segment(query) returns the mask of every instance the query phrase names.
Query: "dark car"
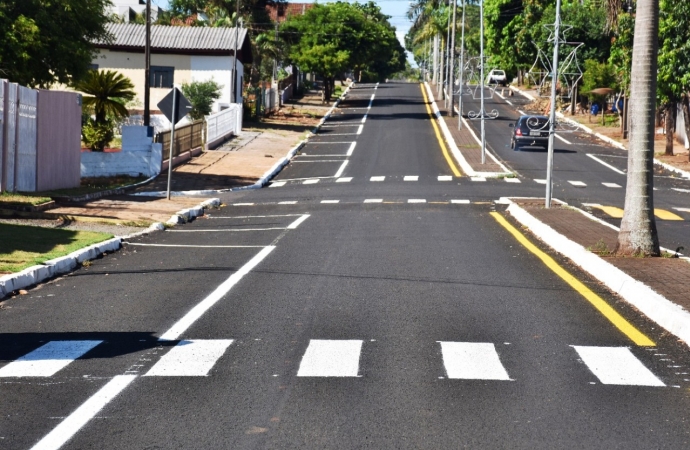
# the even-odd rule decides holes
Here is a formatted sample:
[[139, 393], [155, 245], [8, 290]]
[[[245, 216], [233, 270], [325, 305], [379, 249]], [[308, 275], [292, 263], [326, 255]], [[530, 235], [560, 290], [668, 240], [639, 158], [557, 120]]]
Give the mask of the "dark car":
[[514, 128], [511, 140], [511, 149], [518, 151], [521, 147], [536, 146], [547, 148], [548, 144], [549, 130], [549, 118], [541, 115], [526, 115], [519, 117], [515, 124], [509, 124]]

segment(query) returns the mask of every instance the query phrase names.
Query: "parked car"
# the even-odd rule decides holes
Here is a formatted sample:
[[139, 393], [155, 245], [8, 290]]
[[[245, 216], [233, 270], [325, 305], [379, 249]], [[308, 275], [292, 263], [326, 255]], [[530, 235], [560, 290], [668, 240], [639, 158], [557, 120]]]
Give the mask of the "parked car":
[[515, 151], [519, 151], [521, 147], [536, 146], [547, 148], [549, 135], [549, 117], [540, 115], [524, 115], [517, 119], [515, 123], [508, 126], [513, 127], [513, 131], [511, 139], [511, 148]]
[[507, 86], [507, 76], [503, 70], [496, 69], [492, 69], [488, 74], [486, 84], [499, 84], [502, 86]]

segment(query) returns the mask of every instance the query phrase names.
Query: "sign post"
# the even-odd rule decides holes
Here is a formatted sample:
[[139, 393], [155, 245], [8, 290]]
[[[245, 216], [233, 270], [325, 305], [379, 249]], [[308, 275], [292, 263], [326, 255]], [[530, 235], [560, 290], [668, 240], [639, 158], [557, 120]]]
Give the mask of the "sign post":
[[163, 98], [157, 105], [160, 110], [171, 123], [170, 146], [168, 170], [167, 191], [166, 199], [170, 200], [172, 170], [175, 126], [179, 121], [187, 115], [188, 111], [192, 108], [191, 104], [184, 96], [177, 87], [173, 87], [170, 93]]

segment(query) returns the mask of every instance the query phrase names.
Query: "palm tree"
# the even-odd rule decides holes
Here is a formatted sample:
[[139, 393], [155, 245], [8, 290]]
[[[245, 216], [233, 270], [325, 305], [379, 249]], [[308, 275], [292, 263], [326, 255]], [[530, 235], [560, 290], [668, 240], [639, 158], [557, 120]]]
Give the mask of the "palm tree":
[[93, 108], [96, 123], [101, 124], [108, 122], [108, 117], [119, 118], [128, 116], [129, 114], [124, 104], [135, 98], [134, 86], [130, 79], [114, 71], [98, 71], [94, 70], [89, 72], [85, 78], [74, 85], [75, 89], [84, 93], [83, 105], [89, 108]]
[[[616, 252], [623, 255], [652, 256], [660, 256], [660, 250], [654, 214], [653, 197], [653, 173], [655, 112], [657, 88], [657, 62], [659, 18], [659, 0], [638, 0], [635, 22], [631, 80], [631, 90], [630, 107], [631, 127], [628, 156], [628, 169], [624, 213], [618, 237]], [[607, 4], [620, 6], [620, 1], [612, 0]]]

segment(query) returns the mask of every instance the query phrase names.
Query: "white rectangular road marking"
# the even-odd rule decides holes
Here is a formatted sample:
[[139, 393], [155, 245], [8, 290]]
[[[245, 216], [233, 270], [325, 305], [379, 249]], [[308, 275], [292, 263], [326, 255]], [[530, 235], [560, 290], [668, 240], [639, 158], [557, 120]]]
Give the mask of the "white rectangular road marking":
[[470, 204], [470, 200], [466, 200], [462, 199], [464, 200], [451, 200], [450, 203], [453, 204]]
[[346, 161], [343, 161], [340, 167], [334, 176], [334, 178], [340, 178], [343, 173], [348, 163], [348, 160], [344, 160]]
[[158, 247], [190, 248], [263, 248], [263, 245], [191, 245], [169, 244], [161, 244], [141, 243], [137, 243], [124, 241], [123, 243], [127, 245], [135, 246]]
[[385, 176], [372, 176], [370, 179], [371, 182], [381, 182], [385, 180]]
[[182, 340], [161, 358], [144, 376], [206, 376], [216, 362], [233, 342], [233, 340]]
[[547, 180], [545, 179], [534, 179], [535, 182], [539, 184], [546, 184]]
[[424, 199], [408, 199], [408, 203], [426, 203], [426, 200]]
[[438, 176], [437, 180], [440, 181], [452, 181], [453, 179], [453, 177], [451, 176]]
[[297, 376], [302, 377], [358, 377], [359, 363], [363, 340], [311, 340], [303, 357], [298, 371]]
[[335, 204], [339, 203], [339, 200], [323, 200], [319, 203], [326, 204]]
[[234, 203], [233, 206], [252, 206], [255, 204], [253, 203]]
[[521, 180], [518, 178], [513, 178], [508, 177], [504, 178], [505, 182], [512, 183], [521, 183]]
[[440, 342], [444, 364], [449, 379], [470, 379], [493, 380], [510, 380], [509, 376], [502, 364], [496, 351], [493, 343], [449, 342]]
[[341, 177], [336, 180], [336, 183], [345, 183], [350, 182], [352, 181], [352, 177]]
[[303, 181], [303, 184], [315, 184], [319, 182], [319, 179], [308, 179]]
[[30, 450], [57, 450], [70, 440], [80, 429], [94, 417], [113, 399], [129, 385], [137, 376], [135, 375], [117, 375], [72, 413], [67, 417], [56, 427], [35, 445]]
[[606, 186], [604, 187], [615, 188], [622, 188], [622, 186], [616, 183], [612, 183], [602, 182], [602, 185]]
[[366, 199], [365, 198], [364, 203], [382, 203], [383, 201], [383, 199]]
[[419, 177], [417, 176], [404, 176], [403, 180], [406, 181], [418, 181]]
[[585, 187], [587, 186], [586, 183], [579, 181], [575, 181], [567, 180], [569, 181], [567, 182], [576, 187]]
[[623, 385], [652, 386], [662, 387], [666, 385], [661, 381], [638, 360], [627, 347], [605, 347], [583, 346], [572, 346], [576, 351], [582, 360], [602, 384]]
[[175, 340], [183, 333], [207, 311], [226, 295], [232, 288], [236, 284], [274, 250], [276, 246], [268, 246], [263, 249], [254, 257], [228, 278], [203, 300], [195, 306], [184, 316], [169, 329], [161, 335], [160, 340]]
[[279, 181], [277, 182], [272, 182], [269, 187], [273, 188], [274, 187], [281, 187], [287, 184], [286, 183], [285, 181]]
[[673, 209], [678, 211], [685, 212], [690, 212], [690, 208], [674, 207], [673, 208]]
[[352, 155], [357, 143], [356, 141], [354, 142], [352, 142], [347, 152], [346, 156], [350, 156]]
[[293, 222], [287, 227], [288, 230], [295, 229], [303, 222], [311, 216], [308, 214], [304, 214]]
[[292, 205], [297, 204], [297, 201], [282, 201], [277, 203], [280, 205]]
[[357, 132], [357, 135], [361, 135], [361, 134], [363, 130], [363, 125], [359, 125]]
[[486, 180], [486, 178], [484, 177], [470, 177], [471, 181], [476, 182], [485, 182]]
[[89, 351], [102, 342], [101, 340], [86, 340], [82, 341], [50, 341], [37, 349], [0, 368], [0, 377], [48, 377], [53, 375]]
[[592, 159], [604, 166], [612, 170], [617, 173], [621, 174], [622, 175], [626, 175], [626, 173], [607, 163], [603, 161], [595, 156], [591, 154], [589, 154], [585, 155]]
[[363, 125], [366, 122], [368, 114], [365, 114], [362, 119], [361, 122]]

